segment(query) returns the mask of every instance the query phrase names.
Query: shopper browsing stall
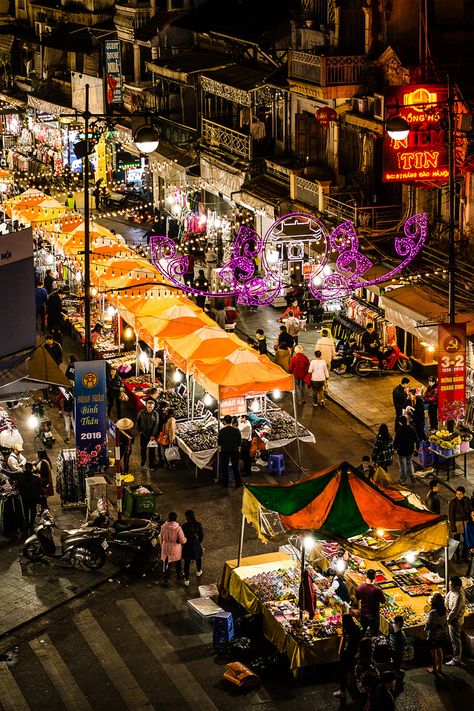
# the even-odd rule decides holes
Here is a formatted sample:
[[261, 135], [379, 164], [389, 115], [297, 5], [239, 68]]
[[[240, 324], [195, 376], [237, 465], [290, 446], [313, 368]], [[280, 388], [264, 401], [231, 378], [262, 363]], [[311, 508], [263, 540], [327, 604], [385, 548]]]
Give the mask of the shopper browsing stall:
[[252, 427], [248, 419], [247, 415], [242, 415], [238, 424], [238, 426], [241, 436], [241, 450], [240, 452], [243, 464], [242, 476], [251, 476], [251, 462], [250, 449], [252, 438]]
[[23, 447], [20, 443], [15, 443], [12, 447], [12, 451], [9, 456], [7, 460], [7, 465], [12, 472], [19, 472], [24, 470], [25, 465], [27, 461], [25, 457], [22, 455]]
[[373, 637], [379, 633], [380, 625], [380, 607], [387, 601], [383, 592], [374, 582], [376, 575], [375, 569], [368, 569], [366, 575], [366, 581], [358, 586], [356, 590], [356, 599], [360, 601], [360, 622], [364, 632], [368, 629]]
[[399, 480], [401, 484], [406, 483], [408, 476], [413, 484], [415, 479], [412, 458], [415, 451], [419, 444], [418, 437], [413, 427], [408, 424], [406, 417], [403, 415], [398, 418], [398, 428], [395, 435], [394, 442], [394, 450], [397, 452], [399, 464]]
[[[464, 486], [460, 486], [456, 488], [455, 495], [449, 503], [448, 513], [451, 536], [460, 543], [455, 552], [457, 563], [461, 562], [461, 540], [465, 530], [465, 524], [469, 521], [471, 508], [470, 501], [466, 495]], [[466, 557], [464, 550], [463, 552], [464, 557]]]
[[159, 419], [158, 414], [155, 409], [155, 401], [149, 397], [146, 402], [145, 408], [139, 412], [136, 422], [136, 428], [140, 435], [141, 467], [145, 466], [146, 462], [146, 456], [148, 450], [149, 465], [153, 470], [156, 466], [155, 459], [156, 439], [159, 433]]
[[44, 348], [53, 359], [59, 367], [63, 360], [63, 353], [61, 345], [55, 340], [52, 334], [48, 334], [46, 337]]
[[334, 340], [330, 335], [328, 329], [324, 328], [321, 331], [321, 337], [317, 341], [315, 345], [315, 350], [319, 350], [323, 359], [326, 363], [328, 370], [330, 370], [332, 361], [336, 355], [336, 351], [335, 347]]
[[443, 661], [443, 650], [446, 640], [447, 619], [446, 618], [446, 609], [443, 597], [440, 593], [436, 593], [431, 597], [430, 604], [430, 609], [425, 626], [426, 638], [430, 646], [433, 665], [426, 670], [431, 673], [441, 673]]
[[123, 389], [123, 382], [115, 367], [111, 367], [107, 379], [107, 398], [108, 404], [107, 413], [109, 418], [114, 405], [115, 403], [117, 418], [121, 418], [121, 396]]
[[164, 574], [163, 587], [169, 587], [170, 566], [174, 564], [176, 568], [177, 580], [183, 579], [181, 560], [182, 558], [182, 547], [187, 541], [182, 529], [177, 520], [177, 514], [171, 511], [168, 516], [168, 520], [162, 525], [160, 533], [161, 551], [161, 558], [163, 562], [163, 572]]
[[232, 419], [230, 415], [226, 415], [223, 419], [224, 426], [219, 430], [218, 439], [218, 443], [220, 455], [221, 481], [222, 486], [227, 487], [229, 482], [229, 465], [231, 464], [236, 487], [242, 486], [239, 470], [239, 457], [242, 439], [239, 429], [232, 427]]

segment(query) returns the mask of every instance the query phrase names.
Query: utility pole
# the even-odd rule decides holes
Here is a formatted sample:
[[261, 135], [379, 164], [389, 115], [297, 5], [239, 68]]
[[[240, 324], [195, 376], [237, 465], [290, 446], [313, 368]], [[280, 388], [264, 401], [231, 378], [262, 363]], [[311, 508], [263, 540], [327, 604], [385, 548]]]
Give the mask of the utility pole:
[[448, 309], [449, 323], [455, 323], [456, 275], [455, 231], [455, 152], [454, 100], [452, 94], [452, 89], [449, 75], [447, 80], [448, 88], [448, 159], [449, 181], [449, 205], [448, 228]]

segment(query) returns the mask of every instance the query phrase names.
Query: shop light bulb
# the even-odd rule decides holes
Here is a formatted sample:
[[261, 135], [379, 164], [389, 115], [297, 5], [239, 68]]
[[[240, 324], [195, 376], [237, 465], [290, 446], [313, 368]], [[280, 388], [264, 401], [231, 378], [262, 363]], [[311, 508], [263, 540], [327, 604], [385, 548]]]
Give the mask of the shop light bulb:
[[49, 264], [53, 264], [54, 262], [54, 256], [52, 254], [48, 254], [46, 258], [46, 263]]
[[274, 399], [280, 399], [282, 394], [280, 389], [274, 389], [272, 394]]
[[427, 352], [432, 353], [435, 351], [435, 346], [431, 344], [427, 346]]
[[409, 563], [412, 564], [415, 562], [416, 558], [416, 554], [413, 552], [409, 551], [405, 556], [405, 560]]
[[131, 328], [129, 327], [128, 327], [124, 330], [124, 334], [123, 334], [125, 339], [131, 339], [133, 336], [133, 332]]
[[144, 351], [140, 351], [139, 360], [140, 364], [144, 367], [143, 368], [147, 370], [149, 366], [149, 358], [146, 352]]
[[221, 220], [218, 218], [217, 218], [214, 223], [215, 228], [218, 229], [221, 227]]
[[259, 412], [260, 408], [260, 406], [258, 400], [255, 399], [252, 403], [250, 408], [252, 412], [256, 413]]
[[175, 215], [179, 215], [181, 211], [181, 209], [180, 205], [177, 203], [173, 205], [172, 211]]
[[321, 277], [317, 276], [315, 276], [312, 281], [313, 285], [316, 286], [320, 286], [322, 282], [322, 281]]
[[173, 375], [173, 380], [175, 383], [179, 383], [182, 382], [183, 377], [182, 373], [178, 370], [176, 370]]
[[166, 202], [171, 205], [171, 206], [175, 204], [175, 197], [174, 199], [173, 195], [168, 195], [166, 198]]
[[316, 543], [313, 537], [308, 535], [309, 536], [304, 536], [303, 540], [303, 544], [305, 551], [309, 552], [310, 551], [315, 547]]
[[97, 288], [93, 287], [91, 290], [91, 295], [94, 297], [96, 297], [98, 293]]
[[383, 529], [379, 528], [376, 530], [376, 534], [380, 537], [383, 537], [385, 533], [385, 531]]
[[332, 269], [329, 265], [326, 265], [323, 269], [323, 274], [327, 276], [331, 274], [332, 274], [333, 270]]
[[116, 309], [113, 305], [109, 305], [107, 308], [107, 314], [111, 317], [113, 317], [116, 313]]
[[32, 429], [34, 429], [38, 427], [39, 423], [39, 419], [36, 415], [32, 414], [27, 418], [27, 426]]
[[203, 402], [205, 406], [211, 406], [213, 401], [213, 397], [210, 394], [206, 393], [203, 399]]
[[335, 563], [335, 571], [341, 574], [346, 570], [346, 563], [342, 558], [338, 558]]
[[75, 278], [76, 282], [80, 282], [82, 278], [82, 273], [79, 271], [78, 270], [75, 274]]

